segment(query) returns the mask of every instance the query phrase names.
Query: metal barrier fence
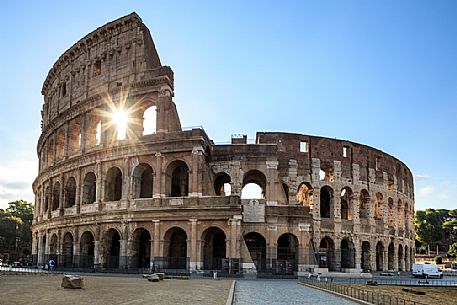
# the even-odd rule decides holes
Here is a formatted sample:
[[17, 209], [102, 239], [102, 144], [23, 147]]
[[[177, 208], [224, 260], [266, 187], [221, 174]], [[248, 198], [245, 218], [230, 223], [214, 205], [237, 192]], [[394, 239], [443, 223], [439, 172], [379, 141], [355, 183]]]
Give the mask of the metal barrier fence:
[[299, 282], [306, 284], [317, 287], [351, 297], [355, 299], [367, 302], [373, 304], [378, 305], [426, 305], [428, 304], [410, 300], [408, 300], [390, 295], [386, 295], [378, 292], [370, 291], [354, 287], [346, 286], [342, 285], [332, 282], [325, 282], [307, 278], [303, 278]]
[[48, 273], [48, 271], [40, 268], [32, 267], [18, 267], [4, 266], [0, 266], [0, 272], [5, 273]]
[[371, 279], [355, 278], [323, 278], [327, 281], [340, 284], [367, 284], [368, 281], [376, 281], [378, 285], [406, 286], [422, 286], [445, 287], [457, 287], [457, 280], [432, 279], [424, 279], [420, 278], [414, 279], [401, 279], [375, 278]]

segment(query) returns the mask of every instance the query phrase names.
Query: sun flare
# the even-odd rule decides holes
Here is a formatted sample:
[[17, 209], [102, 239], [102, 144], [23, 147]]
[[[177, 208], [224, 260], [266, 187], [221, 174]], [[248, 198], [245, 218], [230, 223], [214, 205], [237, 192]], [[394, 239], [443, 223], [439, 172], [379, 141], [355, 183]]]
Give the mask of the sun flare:
[[117, 130], [117, 139], [120, 140], [124, 140], [126, 136], [128, 119], [128, 114], [126, 111], [117, 109], [112, 114], [112, 120], [114, 125], [115, 123]]

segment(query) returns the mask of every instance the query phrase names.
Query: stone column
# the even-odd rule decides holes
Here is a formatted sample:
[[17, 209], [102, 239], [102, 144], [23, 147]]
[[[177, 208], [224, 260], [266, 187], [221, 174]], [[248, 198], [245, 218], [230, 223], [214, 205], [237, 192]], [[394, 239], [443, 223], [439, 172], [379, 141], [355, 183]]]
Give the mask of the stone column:
[[153, 248], [151, 252], [151, 257], [161, 257], [160, 250], [160, 220], [152, 220], [153, 224], [154, 222], [153, 244], [152, 246]]
[[44, 259], [44, 263], [47, 263], [47, 261], [50, 251], [50, 233], [49, 235], [47, 231], [44, 232], [46, 233], [44, 233], [46, 237], [45, 248], [44, 254], [45, 258]]
[[267, 170], [266, 177], [266, 201], [266, 205], [277, 205], [278, 199], [277, 193], [278, 193], [277, 187], [279, 183], [277, 180], [277, 167], [279, 164], [279, 162], [275, 160], [276, 161], [266, 161], [266, 166]]
[[162, 153], [158, 152], [155, 154], [156, 160], [156, 165], [155, 176], [153, 180], [153, 198], [158, 198], [165, 197], [165, 190], [162, 189], [162, 182], [161, 184], [164, 174], [163, 176], [162, 165], [162, 158], [163, 160]]
[[79, 230], [77, 226], [74, 231], [73, 238], [73, 266], [75, 267], [79, 267], [80, 257], [80, 247]]
[[69, 125], [68, 120], [65, 124], [64, 129], [64, 154], [63, 158], [65, 161], [68, 157], [69, 139]]
[[86, 130], [86, 115], [84, 114], [83, 116], [79, 118], [80, 124], [80, 132], [81, 136], [80, 143], [80, 151], [83, 155], [85, 153], [86, 149], [86, 143], [87, 139]]
[[191, 247], [190, 256], [190, 270], [193, 271], [200, 269], [200, 264], [197, 257], [197, 219], [190, 219], [191, 227], [191, 242], [190, 249]]
[[63, 174], [61, 174], [60, 177], [60, 181], [59, 198], [59, 215], [62, 216], [64, 215], [64, 197], [65, 183]]
[[36, 235], [37, 243], [37, 266], [41, 266], [43, 263], [43, 254], [44, 250], [42, 244], [43, 244], [42, 239], [42, 235], [39, 231]]
[[383, 260], [383, 264], [382, 268], [383, 270], [381, 271], [388, 271], [388, 251], [384, 250], [383, 250], [382, 254]]
[[362, 245], [360, 241], [358, 240], [354, 240], [354, 252], [355, 266], [356, 272], [361, 272], [362, 267], [361, 269], [362, 251]]
[[96, 178], [96, 203], [98, 204], [102, 202], [103, 182], [102, 170], [100, 161], [99, 160], [96, 164], [95, 170]]
[[101, 262], [102, 260], [101, 255], [102, 255], [100, 247], [101, 247], [101, 237], [100, 228], [98, 224], [96, 224], [96, 228], [94, 233], [94, 269], [96, 270], [100, 270], [101, 266]]
[[239, 236], [241, 221], [241, 215], [234, 215], [232, 219], [229, 220], [230, 226], [230, 238], [229, 236], [230, 244], [230, 254], [229, 258], [240, 258], [239, 241], [240, 236]]
[[189, 197], [197, 197], [202, 196], [202, 184], [199, 178], [200, 164], [200, 159], [203, 154], [203, 148], [200, 146], [198, 146], [193, 148], [192, 153], [192, 167], [190, 179], [189, 184]]

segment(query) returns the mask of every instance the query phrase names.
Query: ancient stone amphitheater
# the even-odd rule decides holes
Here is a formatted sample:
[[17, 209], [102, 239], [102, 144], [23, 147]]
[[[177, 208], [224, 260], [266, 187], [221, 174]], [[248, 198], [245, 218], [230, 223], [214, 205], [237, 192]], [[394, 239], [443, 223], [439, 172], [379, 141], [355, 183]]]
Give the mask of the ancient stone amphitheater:
[[133, 13], [95, 29], [62, 54], [49, 72], [43, 86], [42, 132], [38, 142], [39, 174], [32, 186], [36, 196], [33, 226], [33, 256], [35, 264], [42, 266], [50, 259], [55, 259], [57, 268], [134, 272], [147, 268], [169, 272], [201, 272], [216, 270], [223, 273], [294, 274], [310, 271], [329, 272], [356, 272], [382, 270], [409, 270], [414, 258], [414, 194], [412, 173], [401, 161], [379, 150], [349, 141], [292, 133], [258, 132], [254, 143], [248, 143], [246, 136], [232, 136], [231, 144], [216, 145], [202, 128], [182, 129], [174, 101], [174, 82], [172, 68], [162, 65], [149, 31], [137, 14]]

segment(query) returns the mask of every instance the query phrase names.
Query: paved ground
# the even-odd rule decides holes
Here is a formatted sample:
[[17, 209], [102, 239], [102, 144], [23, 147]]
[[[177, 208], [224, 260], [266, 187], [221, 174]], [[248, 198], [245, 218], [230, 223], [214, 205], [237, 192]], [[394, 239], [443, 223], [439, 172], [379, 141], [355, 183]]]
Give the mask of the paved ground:
[[185, 304], [222, 305], [226, 303], [232, 280], [214, 280], [210, 279], [194, 280], [165, 280], [157, 283], [153, 283], [139, 277], [133, 277], [83, 276], [85, 288], [81, 290], [74, 290], [64, 289], [60, 287], [62, 276], [58, 275], [0, 275], [0, 305], [78, 305], [128, 305], [151, 304], [171, 304], [181, 305]]
[[234, 305], [253, 305], [260, 304], [258, 305], [291, 304], [336, 305], [348, 305], [357, 304], [346, 299], [338, 297], [332, 294], [297, 284], [297, 280], [237, 280], [234, 299], [235, 299]]

